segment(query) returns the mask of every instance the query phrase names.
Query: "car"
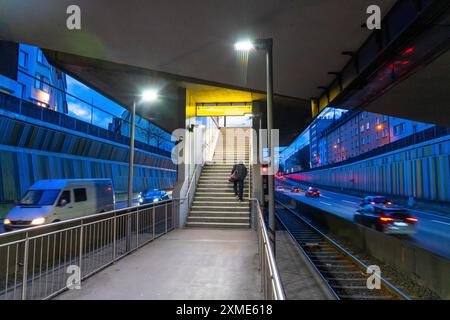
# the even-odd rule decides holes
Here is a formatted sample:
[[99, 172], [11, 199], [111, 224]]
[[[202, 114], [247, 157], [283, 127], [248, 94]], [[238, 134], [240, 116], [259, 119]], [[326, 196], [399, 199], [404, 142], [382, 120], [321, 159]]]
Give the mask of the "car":
[[310, 189], [309, 187], [305, 193], [305, 196], [308, 197], [320, 197], [321, 193], [319, 189], [310, 187]]
[[361, 207], [362, 207], [368, 204], [373, 204], [371, 205], [379, 204], [388, 205], [392, 205], [392, 202], [385, 197], [383, 196], [367, 196], [361, 201], [360, 206]]
[[398, 234], [409, 235], [415, 233], [418, 219], [410, 214], [407, 210], [399, 206], [380, 204], [368, 204], [359, 209], [358, 209], [354, 215], [354, 222], [361, 224], [378, 231], [388, 234]]
[[5, 230], [9, 231], [47, 224], [72, 219], [98, 213], [114, 210], [115, 198], [113, 186], [111, 179], [51, 179], [49, 180], [41, 180], [32, 185], [21, 200], [5, 217], [3, 223]]
[[292, 187], [290, 190], [290, 192], [295, 193], [300, 193], [301, 191], [301, 189], [297, 187]]
[[138, 198], [139, 204], [146, 204], [169, 200], [170, 198], [168, 194], [165, 191], [157, 189], [150, 189], [139, 193]]

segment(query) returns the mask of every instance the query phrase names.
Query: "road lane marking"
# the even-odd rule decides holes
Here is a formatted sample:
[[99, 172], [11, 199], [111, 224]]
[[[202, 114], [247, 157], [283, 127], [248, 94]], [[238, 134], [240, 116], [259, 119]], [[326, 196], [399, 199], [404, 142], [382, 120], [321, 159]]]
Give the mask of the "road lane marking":
[[331, 199], [333, 198], [322, 195], [322, 198]]
[[352, 204], [358, 205], [358, 203], [353, 201], [342, 200], [342, 202], [344, 202]]
[[326, 205], [332, 206], [332, 204], [326, 202], [320, 201], [320, 203], [322, 203]]
[[434, 222], [442, 224], [449, 225], [450, 227], [450, 223], [440, 221], [436, 220], [431, 220]]

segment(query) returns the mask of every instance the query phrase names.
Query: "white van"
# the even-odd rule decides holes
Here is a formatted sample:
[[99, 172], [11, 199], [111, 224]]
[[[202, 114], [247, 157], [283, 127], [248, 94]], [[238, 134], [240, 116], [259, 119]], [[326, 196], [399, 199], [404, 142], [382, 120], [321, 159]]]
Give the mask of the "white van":
[[32, 185], [23, 198], [6, 216], [3, 223], [6, 230], [10, 230], [46, 224], [75, 218], [113, 210], [115, 201], [114, 191], [111, 179], [54, 179], [52, 180], [41, 180]]

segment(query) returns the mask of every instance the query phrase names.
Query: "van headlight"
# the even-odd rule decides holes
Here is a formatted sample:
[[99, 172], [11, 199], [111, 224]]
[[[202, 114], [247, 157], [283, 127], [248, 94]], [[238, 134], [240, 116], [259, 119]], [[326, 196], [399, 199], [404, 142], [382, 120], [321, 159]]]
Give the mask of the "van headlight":
[[4, 226], [5, 225], [7, 225], [11, 224], [11, 220], [7, 218], [6, 217], [3, 221]]
[[41, 225], [45, 223], [45, 218], [43, 217], [38, 217], [40, 218], [36, 218], [32, 220], [31, 225]]
[[159, 201], [159, 199], [158, 198], [154, 198], [153, 201], [155, 203]]

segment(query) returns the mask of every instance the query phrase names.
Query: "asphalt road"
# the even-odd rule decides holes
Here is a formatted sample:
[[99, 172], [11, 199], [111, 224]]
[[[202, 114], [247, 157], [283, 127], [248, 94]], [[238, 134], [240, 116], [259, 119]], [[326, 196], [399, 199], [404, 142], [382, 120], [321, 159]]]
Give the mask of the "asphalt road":
[[[417, 246], [450, 259], [450, 217], [442, 216], [429, 212], [414, 210], [409, 210], [410, 213], [419, 219], [417, 227], [417, 232], [413, 235], [406, 237], [405, 240], [412, 242]], [[353, 221], [353, 215], [358, 208], [361, 198], [341, 193], [333, 192], [325, 190], [321, 190], [321, 198], [306, 198], [303, 192], [295, 193], [288, 191], [282, 192], [286, 195], [299, 200], [310, 205], [339, 216], [348, 220]], [[294, 185], [295, 183], [287, 181], [283, 181], [283, 185]]]
[[[121, 209], [126, 207], [127, 205], [127, 201], [119, 201], [121, 202], [116, 202], [115, 207], [115, 209]], [[6, 232], [3, 225], [3, 220], [0, 220], [0, 234]], [[137, 206], [138, 205], [138, 201], [137, 200], [133, 200], [133, 206]]]

